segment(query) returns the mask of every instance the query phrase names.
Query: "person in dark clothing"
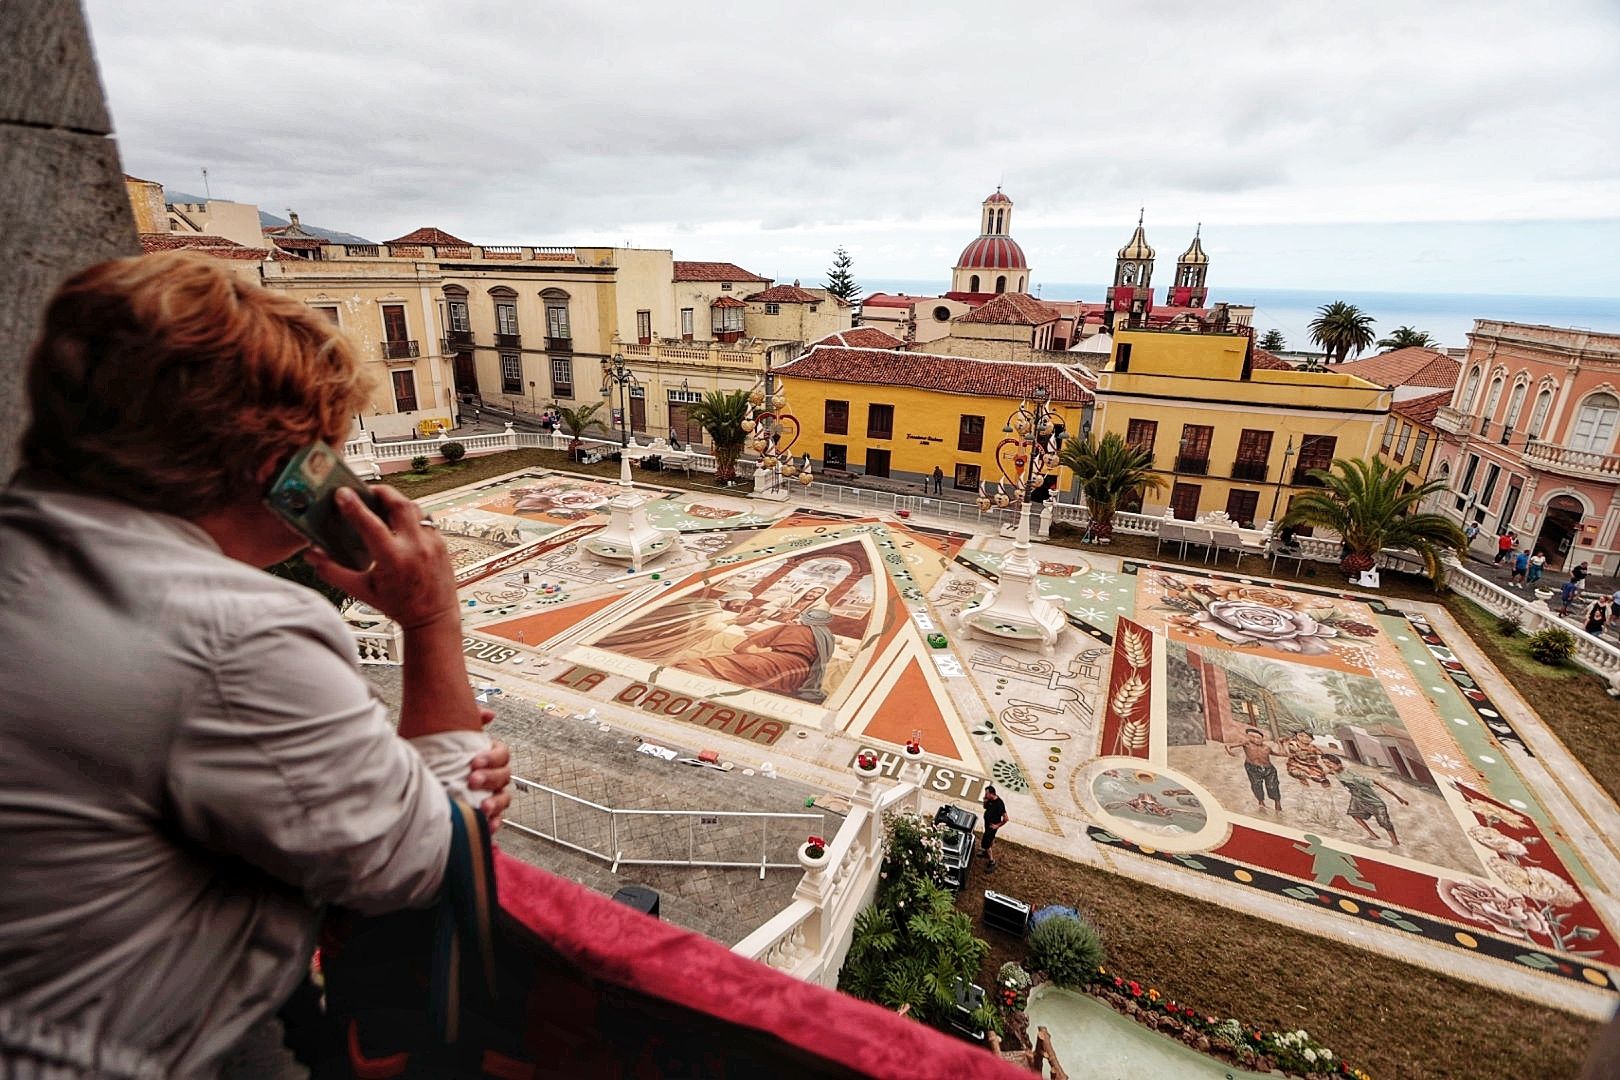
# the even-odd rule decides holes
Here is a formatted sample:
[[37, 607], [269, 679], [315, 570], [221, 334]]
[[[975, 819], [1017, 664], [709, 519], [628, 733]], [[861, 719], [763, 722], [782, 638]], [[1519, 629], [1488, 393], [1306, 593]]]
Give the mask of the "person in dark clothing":
[[944, 474], [942, 468], [937, 464], [933, 471], [932, 476], [934, 494], [941, 495], [943, 490], [943, 484]]
[[1601, 637], [1608, 618], [1608, 607], [1600, 598], [1592, 604], [1587, 614], [1585, 626], [1585, 631], [1590, 634]]
[[992, 846], [999, 829], [1005, 825], [1009, 819], [1005, 805], [993, 785], [986, 785], [983, 798], [984, 816], [984, 828], [982, 844], [983, 853], [989, 864], [988, 870], [993, 871], [997, 865], [992, 854]]

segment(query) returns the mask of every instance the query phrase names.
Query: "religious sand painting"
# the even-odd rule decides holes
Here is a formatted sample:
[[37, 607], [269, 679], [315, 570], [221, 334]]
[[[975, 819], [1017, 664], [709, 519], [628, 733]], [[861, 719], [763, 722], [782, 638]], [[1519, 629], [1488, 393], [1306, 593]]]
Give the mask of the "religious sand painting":
[[1521, 747], [1516, 735], [1426, 622], [1347, 595], [1277, 586], [1219, 574], [1174, 573], [1141, 565], [1137, 569], [1136, 615], [1117, 622], [1097, 758], [1077, 774], [1073, 793], [1107, 827], [1090, 829], [1093, 839], [1535, 969], [1612, 988], [1620, 946], [1588, 896], [1592, 875], [1491, 739]]

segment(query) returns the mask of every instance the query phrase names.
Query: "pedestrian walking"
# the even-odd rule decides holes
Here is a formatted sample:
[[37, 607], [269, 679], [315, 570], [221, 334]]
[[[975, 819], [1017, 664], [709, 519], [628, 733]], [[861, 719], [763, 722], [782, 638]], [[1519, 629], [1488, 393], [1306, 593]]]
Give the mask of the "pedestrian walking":
[[1608, 618], [1608, 607], [1601, 598], [1591, 604], [1586, 617], [1585, 629], [1587, 633], [1601, 637]]
[[1583, 561], [1576, 566], [1571, 572], [1571, 579], [1579, 585], [1583, 584], [1589, 572], [1589, 562]]
[[1519, 549], [1514, 556], [1510, 585], [1515, 588], [1522, 588], [1527, 575], [1529, 562], [1529, 554], [1527, 549]]
[[1497, 553], [1494, 560], [1495, 564], [1499, 565], [1505, 561], [1512, 552], [1516, 541], [1514, 533], [1509, 529], [1499, 534], [1497, 542]]
[[1470, 522], [1465, 527], [1464, 531], [1467, 542], [1470, 547], [1480, 532], [1479, 524], [1476, 522]]
[[982, 844], [983, 855], [988, 861], [987, 871], [994, 871], [997, 865], [992, 853], [992, 846], [999, 830], [1010, 820], [1004, 802], [997, 793], [995, 786], [986, 784], [983, 795], [984, 825]]
[[1611, 621], [1615, 621], [1617, 625], [1617, 631], [1620, 631], [1620, 589], [1616, 589], [1610, 598], [1610, 611]]
[[1560, 595], [1561, 606], [1558, 614], [1567, 616], [1574, 601], [1579, 591], [1579, 583], [1572, 579], [1565, 582], [1561, 588]]
[[934, 494], [938, 495], [942, 495], [944, 474], [942, 468], [936, 464], [932, 474], [934, 490]]
[[1541, 579], [1546, 561], [1546, 555], [1539, 549], [1531, 557], [1528, 564], [1527, 581], [1532, 586]]

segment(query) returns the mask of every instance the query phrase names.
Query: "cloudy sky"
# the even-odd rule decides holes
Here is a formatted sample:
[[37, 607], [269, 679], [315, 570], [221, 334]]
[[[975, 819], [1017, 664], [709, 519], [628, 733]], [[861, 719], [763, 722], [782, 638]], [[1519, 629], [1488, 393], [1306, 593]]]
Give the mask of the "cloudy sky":
[[1200, 221], [1215, 280], [1257, 286], [1612, 296], [1620, 292], [1620, 63], [1620, 7], [1610, 2], [1494, 3], [1009, 3], [825, 5], [639, 2], [237, 2], [189, 8], [140, 0], [88, 0], [89, 19], [128, 172], [196, 192], [206, 165], [213, 193], [383, 241], [425, 223], [485, 243], [620, 243], [675, 248], [678, 257], [728, 259], [777, 278], [820, 278], [835, 244], [846, 244], [867, 279], [942, 279], [977, 226], [977, 203], [1000, 182], [1017, 203], [1013, 230], [1044, 282], [1102, 281], [1143, 206], [1163, 277]]

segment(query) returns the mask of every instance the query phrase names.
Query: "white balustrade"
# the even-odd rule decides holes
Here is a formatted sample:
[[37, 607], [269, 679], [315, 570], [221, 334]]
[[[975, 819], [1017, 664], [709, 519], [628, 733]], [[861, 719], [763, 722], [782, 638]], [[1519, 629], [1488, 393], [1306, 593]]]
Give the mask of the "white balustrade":
[[403, 651], [397, 630], [391, 629], [384, 631], [365, 629], [354, 629], [359, 662], [365, 664], [399, 665], [403, 659]]
[[1608, 641], [1587, 633], [1581, 624], [1558, 615], [1545, 605], [1537, 603], [1518, 593], [1504, 588], [1476, 574], [1452, 560], [1448, 560], [1446, 568], [1446, 583], [1450, 589], [1471, 600], [1494, 615], [1508, 615], [1518, 618], [1524, 628], [1531, 631], [1548, 626], [1559, 627], [1569, 632], [1575, 640], [1575, 656], [1578, 661], [1606, 678], [1612, 686], [1620, 686], [1620, 649]]

